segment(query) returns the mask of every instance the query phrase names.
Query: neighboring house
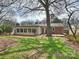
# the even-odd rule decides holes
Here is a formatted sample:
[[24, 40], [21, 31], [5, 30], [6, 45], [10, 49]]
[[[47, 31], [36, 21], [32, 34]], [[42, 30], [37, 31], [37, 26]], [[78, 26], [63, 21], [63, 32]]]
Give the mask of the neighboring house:
[[[13, 34], [18, 35], [37, 35], [46, 34], [47, 33], [46, 26], [47, 28], [46, 24], [35, 24], [31, 25], [27, 25], [21, 26], [22, 25], [16, 26], [13, 30]], [[63, 34], [64, 32], [64, 25], [61, 23], [53, 23], [51, 24], [52, 30], [52, 34]]]

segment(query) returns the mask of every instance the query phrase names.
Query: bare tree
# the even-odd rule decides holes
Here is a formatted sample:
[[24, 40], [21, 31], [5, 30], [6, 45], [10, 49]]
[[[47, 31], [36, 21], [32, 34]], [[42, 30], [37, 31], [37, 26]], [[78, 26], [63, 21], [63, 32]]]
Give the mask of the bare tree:
[[[78, 2], [79, 2], [78, 0], [70, 1], [72, 0], [19, 0], [20, 5], [19, 3], [19, 10], [18, 8], [19, 11], [22, 10], [23, 14], [27, 14], [31, 12], [34, 12], [34, 15], [37, 10], [38, 12], [36, 13], [45, 12], [46, 17], [47, 31], [47, 36], [52, 36], [52, 34], [51, 30], [52, 32], [51, 28], [50, 19], [51, 21], [50, 17], [50, 14], [54, 14], [57, 13], [57, 15], [65, 13], [68, 13], [68, 23], [71, 30], [73, 33], [73, 30], [71, 28], [70, 20], [73, 14], [77, 11], [78, 11], [78, 9], [75, 4]], [[71, 10], [72, 8], [73, 10]], [[73, 8], [74, 8], [75, 9], [73, 9]]]
[[75, 6], [77, 5], [75, 4], [79, 2], [79, 0], [72, 1], [68, 0], [69, 1], [65, 0], [64, 0], [65, 4], [65, 9], [68, 15], [68, 17], [67, 22], [70, 29], [75, 39], [78, 39], [76, 38], [76, 34], [77, 28], [75, 31], [72, 29], [70, 21], [75, 12], [78, 12], [79, 10], [78, 6]]
[[34, 24], [34, 22], [30, 20], [26, 21], [22, 21], [21, 24], [21, 25], [25, 26], [26, 25], [30, 25]]
[[7, 11], [7, 7], [8, 8], [18, 0], [0, 0], [0, 21], [1, 23], [4, 19], [2, 18], [7, 15], [9, 11]]
[[34, 11], [45, 11], [46, 17], [47, 31], [47, 36], [52, 36], [52, 31], [51, 33], [52, 29], [51, 31], [50, 17], [50, 14], [55, 12], [53, 12], [54, 9], [52, 8], [59, 9], [58, 6], [59, 4], [60, 6], [60, 2], [63, 0], [34, 0], [36, 1], [31, 0], [27, 0], [27, 2], [23, 7], [27, 9], [26, 12], [26, 13]]
[[78, 17], [74, 16], [73, 16], [70, 21], [71, 24], [73, 28], [73, 30], [76, 36], [78, 28], [79, 24], [78, 25], [79, 20]]

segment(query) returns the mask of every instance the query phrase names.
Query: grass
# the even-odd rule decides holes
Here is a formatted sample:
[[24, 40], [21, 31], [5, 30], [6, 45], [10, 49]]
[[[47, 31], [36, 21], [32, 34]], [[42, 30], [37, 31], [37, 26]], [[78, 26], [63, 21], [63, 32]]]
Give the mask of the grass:
[[[66, 57], [68, 53], [68, 56], [71, 57], [69, 55], [73, 54], [73, 50], [67, 46], [63, 43], [63, 39], [59, 37], [57, 38], [53, 38], [54, 40], [55, 41], [47, 40], [51, 38], [43, 37], [45, 38], [39, 37], [32, 37], [18, 36], [0, 36], [0, 38], [5, 39], [13, 39], [17, 41], [17, 44], [14, 46], [7, 48], [7, 50], [5, 52], [1, 53], [0, 54], [0, 59], [27, 59], [27, 55], [29, 54], [30, 50], [32, 50], [40, 47], [41, 46], [42, 46], [43, 52], [44, 53], [46, 53], [51, 54], [48, 52], [55, 51], [52, 53], [55, 53], [56, 51], [60, 51], [66, 56], [64, 57], [63, 55], [62, 59], [64, 58], [65, 59], [70, 59], [70, 58], [67, 57], [67, 58]], [[73, 59], [78, 59], [73, 57], [72, 59], [75, 58]], [[50, 45], [50, 43], [51, 43], [51, 44]], [[73, 56], [74, 55], [72, 55], [72, 56]], [[54, 57], [54, 59], [55, 59], [55, 58]], [[61, 58], [60, 57], [60, 59], [61, 59]]]
[[[2, 35], [4, 36], [0, 36], [0, 38], [7, 39], [5, 38], [10, 39], [14, 39], [25, 38], [29, 38], [31, 36], [6, 36]], [[31, 38], [33, 38], [32, 36]]]
[[[26, 54], [25, 52], [20, 52], [16, 53], [18, 52], [10, 54], [0, 56], [0, 59], [21, 59], [22, 57], [22, 59], [28, 56]], [[26, 56], [25, 57], [25, 55], [26, 55]]]

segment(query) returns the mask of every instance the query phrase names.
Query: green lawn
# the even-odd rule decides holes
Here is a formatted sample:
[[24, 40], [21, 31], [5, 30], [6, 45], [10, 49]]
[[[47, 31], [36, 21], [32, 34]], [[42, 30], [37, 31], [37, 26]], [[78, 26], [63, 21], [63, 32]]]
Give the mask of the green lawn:
[[[74, 50], [69, 47], [63, 42], [63, 38], [59, 37], [52, 38], [42, 37], [32, 37], [18, 36], [0, 36], [0, 39], [5, 40], [6, 39], [15, 40], [16, 42], [14, 46], [10, 47], [8, 47], [5, 51], [0, 53], [0, 59], [27, 59], [27, 56], [32, 53], [30, 53], [31, 50], [40, 49], [42, 54], [45, 54], [43, 53], [48, 54], [48, 58], [51, 59], [52, 58], [53, 59], [57, 59], [55, 58], [62, 59], [60, 58], [64, 59], [63, 58], [66, 59], [70, 59], [70, 58], [74, 59], [78, 59], [78, 55], [76, 58], [76, 55], [74, 51]], [[59, 54], [56, 53], [62, 53], [62, 57], [61, 56], [57, 57], [59, 56], [55, 56]], [[51, 52], [54, 54], [56, 55], [52, 55], [54, 56], [52, 57], [50, 56], [52, 56]], [[52, 39], [54, 40], [51, 40]]]

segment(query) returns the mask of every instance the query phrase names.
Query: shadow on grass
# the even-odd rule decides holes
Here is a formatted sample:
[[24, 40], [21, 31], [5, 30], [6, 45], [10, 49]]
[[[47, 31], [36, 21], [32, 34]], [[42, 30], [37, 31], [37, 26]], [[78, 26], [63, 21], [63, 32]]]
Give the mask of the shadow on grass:
[[14, 53], [21, 52], [32, 50], [32, 48], [28, 48], [30, 49], [25, 49], [19, 50], [8, 52], [6, 51], [2, 53], [0, 53], [0, 56], [6, 55]]

